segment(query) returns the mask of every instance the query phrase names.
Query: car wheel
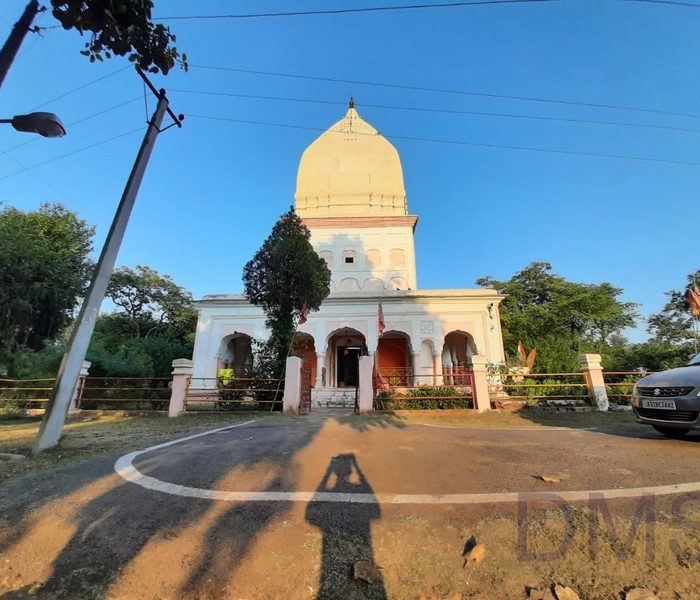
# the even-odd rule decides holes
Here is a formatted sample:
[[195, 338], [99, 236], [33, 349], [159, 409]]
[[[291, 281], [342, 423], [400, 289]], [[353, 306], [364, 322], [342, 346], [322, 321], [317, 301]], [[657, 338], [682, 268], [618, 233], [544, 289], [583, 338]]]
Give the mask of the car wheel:
[[681, 429], [659, 426], [654, 425], [653, 428], [660, 433], [669, 438], [676, 439], [680, 439], [684, 438], [689, 431], [689, 429]]

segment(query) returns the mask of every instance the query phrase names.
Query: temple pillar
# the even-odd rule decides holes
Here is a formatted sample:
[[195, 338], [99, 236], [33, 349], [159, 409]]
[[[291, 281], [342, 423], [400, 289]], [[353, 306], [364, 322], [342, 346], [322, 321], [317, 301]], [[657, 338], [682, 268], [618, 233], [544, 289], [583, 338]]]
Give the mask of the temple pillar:
[[325, 368], [325, 353], [316, 353], [317, 364], [316, 375], [315, 388], [320, 389], [326, 387], [323, 376], [323, 372]]

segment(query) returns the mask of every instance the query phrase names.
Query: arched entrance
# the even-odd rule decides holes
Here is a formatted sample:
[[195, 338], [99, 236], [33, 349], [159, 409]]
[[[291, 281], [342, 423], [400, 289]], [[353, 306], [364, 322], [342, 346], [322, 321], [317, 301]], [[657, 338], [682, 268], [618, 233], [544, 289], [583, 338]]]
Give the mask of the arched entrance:
[[237, 332], [222, 339], [219, 352], [217, 356], [217, 373], [222, 369], [232, 369], [235, 375], [240, 376], [250, 372], [253, 364], [252, 343], [251, 337], [246, 334]]
[[406, 387], [413, 386], [413, 373], [411, 341], [408, 335], [399, 331], [387, 331], [378, 338], [377, 359], [377, 365], [380, 378], [389, 385], [393, 387]]
[[359, 357], [368, 354], [364, 335], [355, 329], [343, 328], [332, 333], [328, 338], [327, 365], [327, 371], [329, 387], [356, 387], [359, 383]]
[[448, 333], [445, 337], [442, 354], [442, 360], [443, 376], [445, 384], [452, 385], [469, 385], [468, 364], [468, 358], [477, 353], [476, 346], [472, 336], [468, 333], [460, 330], [456, 330]]
[[309, 334], [297, 332], [295, 335], [292, 352], [291, 354], [302, 359], [302, 380], [310, 382], [308, 387], [315, 387], [317, 372], [317, 366], [315, 345], [314, 338]]

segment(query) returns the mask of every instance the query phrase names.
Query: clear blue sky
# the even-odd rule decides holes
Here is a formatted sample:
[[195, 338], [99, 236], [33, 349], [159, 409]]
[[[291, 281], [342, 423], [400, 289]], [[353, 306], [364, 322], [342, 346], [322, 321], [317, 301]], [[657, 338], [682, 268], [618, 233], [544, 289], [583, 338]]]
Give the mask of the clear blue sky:
[[[629, 106], [700, 115], [700, 8], [584, 0], [383, 13], [262, 19], [169, 22], [191, 63], [375, 82]], [[699, 267], [698, 218], [700, 167], [393, 139], [403, 163], [410, 212], [421, 216], [415, 238], [421, 288], [470, 287], [483, 274], [505, 279], [531, 261], [551, 261], [556, 272], [573, 281], [610, 282], [625, 289], [624, 300], [640, 302], [645, 315], [661, 308], [666, 290], [682, 286], [686, 274]], [[171, 275], [195, 295], [241, 291], [241, 268], [259, 246], [279, 214], [292, 204], [299, 156], [318, 133], [306, 130], [208, 121], [193, 114], [321, 128], [327, 128], [345, 112], [345, 106], [200, 95], [170, 91], [172, 108], [187, 115], [183, 130], [171, 129], [159, 138], [117, 264], [146, 264]], [[127, 105], [69, 127], [69, 135], [59, 140], [33, 139], [8, 127], [0, 128], [0, 202], [31, 210], [44, 201], [62, 202], [97, 227], [96, 246], [100, 247], [137, 151], [145, 124], [142, 84], [129, 68], [59, 100], [44, 102], [128, 65], [124, 58], [91, 65], [79, 52], [84, 42], [76, 32], [51, 29], [41, 37], [30, 34], [0, 92], [0, 111], [5, 117], [37, 108], [54, 111], [68, 124], [132, 99]], [[290, 97], [344, 103], [354, 94], [361, 115], [391, 139], [390, 135], [643, 157], [700, 163], [698, 132], [434, 113], [365, 107], [369, 104], [624, 122], [700, 130], [700, 118], [395, 89], [208, 70], [193, 67], [187, 74], [178, 70], [153, 82], [170, 90], [189, 90]], [[156, 0], [156, 16], [328, 9], [329, 2], [253, 1], [229, 2]], [[4, 39], [23, 8], [25, 0], [4, 0], [0, 6], [0, 38]], [[332, 7], [404, 4], [395, 0], [338, 0]], [[135, 129], [135, 133], [49, 163], [44, 162]], [[42, 15], [39, 25], [57, 24], [49, 14]]]

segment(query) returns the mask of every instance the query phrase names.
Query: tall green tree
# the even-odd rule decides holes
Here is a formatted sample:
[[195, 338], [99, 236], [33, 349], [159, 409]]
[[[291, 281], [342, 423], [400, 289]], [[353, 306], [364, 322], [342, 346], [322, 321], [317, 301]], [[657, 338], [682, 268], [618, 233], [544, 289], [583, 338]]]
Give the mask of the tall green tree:
[[526, 347], [536, 347], [538, 351], [535, 371], [545, 372], [578, 370], [577, 356], [581, 351], [592, 350], [601, 351], [626, 328], [635, 325], [636, 304], [620, 301], [619, 296], [623, 291], [609, 283], [591, 284], [571, 282], [552, 272], [552, 264], [545, 262], [533, 262], [506, 281], [499, 281], [487, 276], [476, 281], [478, 285], [494, 288], [507, 296], [501, 304], [501, 314], [506, 355], [515, 361], [518, 341], [522, 340]]
[[273, 370], [279, 376], [284, 366], [284, 361], [294, 336], [296, 316], [304, 309], [310, 312], [318, 310], [330, 291], [329, 287], [331, 274], [324, 260], [320, 258], [311, 245], [309, 230], [291, 208], [282, 215], [274, 226], [271, 233], [254, 256], [244, 267], [243, 276], [246, 297], [253, 304], [262, 307], [266, 314], [266, 325], [271, 333], [268, 345], [275, 362]]
[[99, 316], [87, 356], [93, 363], [91, 370], [92, 375], [123, 376], [169, 376], [173, 359], [191, 356], [197, 319], [197, 315], [190, 292], [181, 287], [169, 275], [162, 275], [152, 268], [138, 265], [135, 270], [125, 266], [114, 270], [107, 291], [107, 296], [114, 305], [114, 311]]
[[152, 11], [154, 4], [152, 0], [51, 0], [52, 13], [65, 30], [76, 29], [82, 35], [87, 33], [89, 38], [82, 53], [92, 62], [109, 59], [113, 56], [125, 56], [145, 71], [167, 74], [178, 62], [187, 70], [187, 55], [180, 53], [175, 45], [176, 37], [166, 25], [152, 23]]
[[45, 341], [55, 337], [69, 321], [75, 308], [86, 289], [92, 267], [89, 257], [94, 229], [74, 213], [60, 205], [43, 204], [38, 210], [25, 212], [9, 206], [0, 211], [0, 361], [6, 370], [12, 371], [12, 357], [23, 348], [39, 350]]

